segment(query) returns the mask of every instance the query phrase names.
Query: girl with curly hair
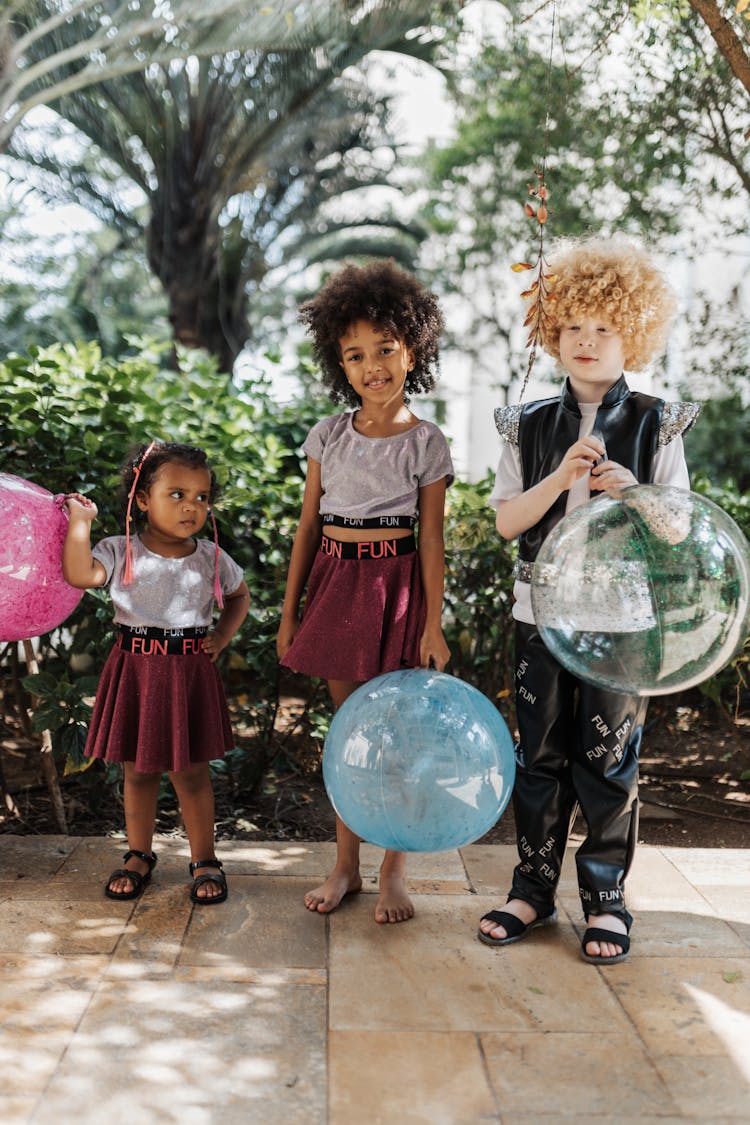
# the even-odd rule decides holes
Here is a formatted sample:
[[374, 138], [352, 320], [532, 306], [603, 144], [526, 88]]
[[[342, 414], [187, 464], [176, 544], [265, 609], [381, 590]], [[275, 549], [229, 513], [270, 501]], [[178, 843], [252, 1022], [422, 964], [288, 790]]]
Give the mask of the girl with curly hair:
[[497, 508], [497, 529], [505, 539], [519, 538], [513, 613], [516, 620], [516, 703], [519, 738], [514, 804], [519, 860], [505, 909], [492, 911], [480, 920], [478, 939], [498, 947], [521, 940], [533, 929], [556, 920], [555, 897], [568, 835], [577, 806], [587, 822], [587, 835], [576, 856], [579, 892], [586, 921], [597, 920], [583, 935], [581, 951], [586, 962], [612, 965], [628, 956], [632, 918], [625, 906], [623, 888], [637, 838], [638, 758], [646, 709], [644, 698], [607, 691], [581, 680], [559, 665], [545, 646], [535, 626], [530, 594], [532, 564], [545, 538], [565, 514], [598, 493], [614, 493], [640, 482], [690, 488], [681, 437], [699, 415], [696, 403], [672, 403], [630, 390], [622, 370], [639, 370], [663, 348], [676, 303], [670, 289], [643, 249], [623, 239], [591, 238], [566, 247], [551, 258], [552, 298], [543, 311], [542, 344], [559, 362], [566, 376], [560, 397], [497, 409], [496, 420], [504, 445], [490, 502]]
[[[215, 905], [227, 899], [227, 882], [214, 849], [214, 801], [208, 761], [223, 758], [233, 741], [226, 700], [215, 662], [248, 613], [249, 595], [240, 566], [218, 547], [212, 508], [219, 489], [204, 450], [175, 442], [154, 442], [141, 446], [122, 468], [122, 483], [125, 535], [102, 538], [92, 549], [90, 539], [97, 508], [93, 500], [76, 493], [66, 497], [69, 521], [63, 553], [63, 575], [71, 585], [84, 589], [110, 587], [117, 639], [102, 671], [84, 755], [122, 764], [124, 773], [124, 803], [128, 845], [122, 865], [104, 883], [106, 896], [127, 901], [142, 894], [158, 858], [151, 848], [162, 772], [167, 772], [177, 794], [191, 849], [191, 900], [198, 905]], [[214, 541], [197, 538], [210, 515], [214, 528]], [[222, 612], [214, 623], [214, 602]]]
[[[448, 445], [438, 426], [411, 413], [406, 395], [431, 390], [437, 377], [438, 343], [444, 324], [435, 296], [391, 261], [342, 268], [299, 312], [313, 339], [313, 350], [333, 399], [352, 408], [315, 424], [303, 446], [309, 460], [301, 516], [292, 551], [277, 643], [280, 662], [292, 670], [325, 679], [336, 708], [363, 683], [378, 675], [406, 667], [444, 668], [450, 656], [441, 628], [444, 573], [443, 517], [446, 488], [454, 478]], [[305, 894], [305, 904], [310, 911], [330, 913], [346, 895], [360, 891], [359, 838], [337, 817], [337, 855], [335, 867], [323, 884]], [[405, 886], [405, 855], [386, 850], [380, 871], [380, 890], [374, 920], [393, 924], [413, 917], [413, 906]], [[300, 606], [306, 586], [304, 613], [300, 621]]]

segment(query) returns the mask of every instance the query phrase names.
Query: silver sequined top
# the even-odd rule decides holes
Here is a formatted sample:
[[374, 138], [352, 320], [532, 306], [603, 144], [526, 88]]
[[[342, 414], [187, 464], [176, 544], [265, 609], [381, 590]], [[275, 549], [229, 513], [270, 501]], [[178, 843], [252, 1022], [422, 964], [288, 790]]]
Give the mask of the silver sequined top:
[[[144, 546], [138, 536], [131, 537], [133, 583], [126, 586], [122, 584], [125, 562], [125, 535], [104, 538], [92, 549], [92, 554], [105, 568], [115, 611], [115, 623], [130, 626], [144, 626], [156, 628], [184, 628], [210, 625], [213, 618], [214, 604], [215, 545], [206, 539], [197, 540], [195, 553], [183, 558], [168, 558], [155, 553]], [[221, 549], [219, 559], [219, 580], [224, 595], [235, 592], [243, 581], [243, 570]]]
[[321, 464], [321, 481], [323, 492], [320, 505], [320, 515], [335, 514], [348, 517], [369, 518], [391, 515], [418, 516], [418, 489], [446, 477], [449, 485], [455, 477], [447, 440], [434, 423], [422, 419], [408, 431], [382, 438], [372, 438], [360, 434], [353, 425], [354, 412], [348, 412], [323, 419], [311, 429], [303, 446], [305, 453]]

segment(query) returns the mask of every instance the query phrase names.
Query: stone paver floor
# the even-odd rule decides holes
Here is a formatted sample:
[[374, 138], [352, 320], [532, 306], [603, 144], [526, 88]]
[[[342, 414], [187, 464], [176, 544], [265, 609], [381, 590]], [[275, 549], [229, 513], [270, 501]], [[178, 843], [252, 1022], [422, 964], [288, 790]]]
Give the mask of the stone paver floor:
[[222, 843], [220, 851], [230, 883], [230, 899], [221, 907], [191, 908], [185, 842], [157, 840], [159, 859], [150, 887], [136, 902], [116, 903], [102, 896], [102, 882], [119, 861], [125, 846], [112, 839], [2, 836], [0, 840], [0, 1121], [5, 1125], [232, 1125], [237, 1124], [374, 1125], [381, 1122], [469, 1125], [502, 1122], [524, 1125], [561, 1121], [603, 1123], [750, 1122], [750, 851], [640, 847], [628, 885], [629, 905], [636, 916], [631, 959], [605, 970], [588, 965], [578, 955], [580, 919], [572, 854], [563, 873], [558, 924], [503, 950], [488, 949], [474, 938], [479, 915], [504, 901], [515, 856], [510, 847], [475, 845], [446, 854], [410, 856], [409, 873], [418, 915], [410, 923], [379, 927], [373, 920], [379, 852], [363, 847], [365, 890], [326, 919], [302, 908], [303, 891], [324, 877], [334, 855], [333, 844]]

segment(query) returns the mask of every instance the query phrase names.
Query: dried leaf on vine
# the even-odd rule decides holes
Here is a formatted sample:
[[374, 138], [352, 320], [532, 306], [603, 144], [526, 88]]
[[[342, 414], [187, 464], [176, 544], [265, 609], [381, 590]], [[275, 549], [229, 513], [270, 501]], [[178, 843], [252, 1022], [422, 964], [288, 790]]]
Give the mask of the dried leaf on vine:
[[534, 268], [532, 264], [524, 262], [512, 264], [511, 269], [515, 272], [522, 272], [528, 270], [530, 270]]

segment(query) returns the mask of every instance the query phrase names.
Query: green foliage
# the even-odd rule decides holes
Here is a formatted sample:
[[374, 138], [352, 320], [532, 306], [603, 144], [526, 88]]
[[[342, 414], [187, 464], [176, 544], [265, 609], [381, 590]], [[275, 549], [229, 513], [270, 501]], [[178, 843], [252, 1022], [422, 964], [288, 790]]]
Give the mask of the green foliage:
[[448, 492], [446, 519], [446, 584], [444, 625], [446, 638], [452, 653], [451, 670], [477, 687], [493, 700], [512, 700], [513, 670], [512, 568], [517, 548], [501, 538], [494, 525], [494, 510], [486, 503], [494, 482], [490, 476], [473, 486], [456, 480]]

